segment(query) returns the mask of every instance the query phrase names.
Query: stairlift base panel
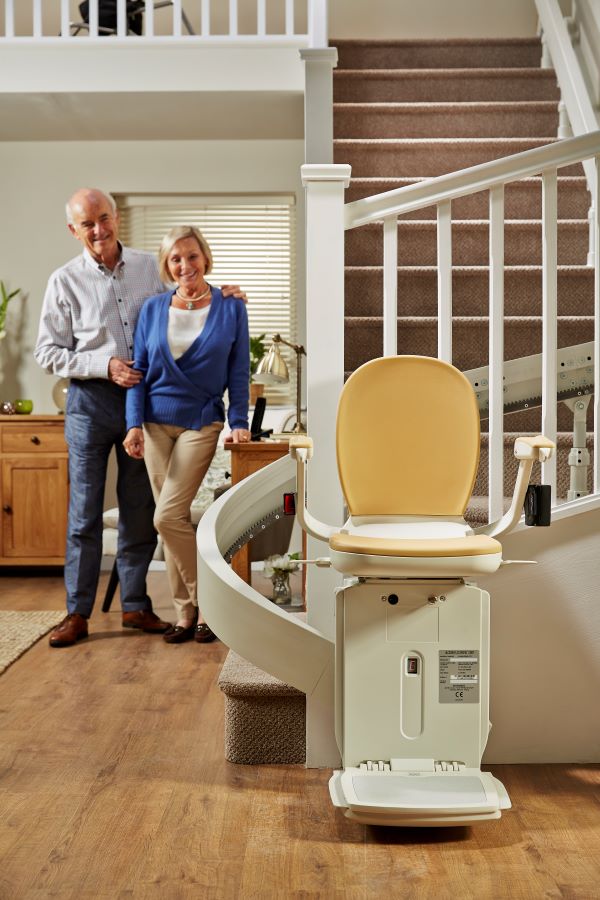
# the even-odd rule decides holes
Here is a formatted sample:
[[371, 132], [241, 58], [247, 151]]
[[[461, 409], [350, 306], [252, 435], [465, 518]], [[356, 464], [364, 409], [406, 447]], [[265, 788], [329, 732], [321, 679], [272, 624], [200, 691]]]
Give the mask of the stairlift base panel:
[[449, 578], [411, 581], [375, 579], [353, 584], [338, 591], [336, 609], [336, 692], [337, 716], [336, 729], [345, 771], [334, 773], [329, 786], [334, 805], [343, 807], [350, 818], [366, 823], [404, 825], [456, 825], [496, 818], [511, 804], [501, 783], [479, 769], [489, 730], [489, 595], [475, 585]]

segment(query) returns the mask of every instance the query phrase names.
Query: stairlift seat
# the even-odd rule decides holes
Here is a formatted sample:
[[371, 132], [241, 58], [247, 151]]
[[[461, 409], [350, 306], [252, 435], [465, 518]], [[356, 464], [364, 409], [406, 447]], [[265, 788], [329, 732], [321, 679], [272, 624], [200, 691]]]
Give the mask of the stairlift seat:
[[498, 541], [484, 535], [429, 539], [383, 538], [366, 536], [362, 534], [339, 532], [331, 536], [329, 543], [333, 567], [342, 573], [363, 576], [378, 574], [382, 576], [426, 577], [435, 574], [467, 576], [495, 572], [502, 562], [502, 547]]

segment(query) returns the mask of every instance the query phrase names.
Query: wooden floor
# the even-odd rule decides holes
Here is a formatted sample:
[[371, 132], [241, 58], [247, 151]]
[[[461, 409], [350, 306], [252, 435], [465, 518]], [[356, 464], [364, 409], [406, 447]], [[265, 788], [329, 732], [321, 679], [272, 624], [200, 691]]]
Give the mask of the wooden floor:
[[[332, 808], [327, 794], [328, 771], [288, 767], [244, 767], [223, 760], [223, 701], [215, 683], [226, 651], [222, 644], [169, 646], [159, 638], [121, 629], [119, 612], [96, 612], [91, 621], [92, 638], [72, 648], [50, 650], [45, 637], [0, 677], [0, 899], [29, 898], [173, 898], [405, 898], [600, 898], [600, 766], [507, 766], [494, 768], [508, 789], [515, 807], [496, 822], [469, 829], [376, 829], [353, 824]], [[0, 609], [60, 609], [64, 602], [60, 575], [25, 577], [0, 573]], [[163, 574], [152, 574], [150, 588], [158, 611], [169, 613]]]

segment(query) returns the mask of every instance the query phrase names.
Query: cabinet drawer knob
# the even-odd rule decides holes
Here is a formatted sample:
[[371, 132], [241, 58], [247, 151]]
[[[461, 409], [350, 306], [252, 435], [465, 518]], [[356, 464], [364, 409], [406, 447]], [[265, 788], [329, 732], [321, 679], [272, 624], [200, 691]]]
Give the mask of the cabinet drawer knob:
[[12, 513], [12, 509], [10, 505], [7, 504], [3, 506], [3, 511], [8, 514], [10, 514]]
[[31, 442], [36, 445], [39, 445], [41, 442], [40, 438], [34, 435], [34, 436], [31, 437]]

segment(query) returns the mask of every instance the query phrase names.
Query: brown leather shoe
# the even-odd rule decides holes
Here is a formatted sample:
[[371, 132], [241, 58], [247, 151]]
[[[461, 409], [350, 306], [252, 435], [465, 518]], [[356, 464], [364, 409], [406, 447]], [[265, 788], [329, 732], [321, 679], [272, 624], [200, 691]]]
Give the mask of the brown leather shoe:
[[52, 647], [64, 647], [73, 645], [78, 641], [88, 637], [88, 630], [87, 619], [83, 616], [79, 614], [69, 614], [54, 628], [50, 635], [49, 644]]
[[171, 627], [168, 631], [163, 634], [163, 640], [168, 643], [173, 644], [182, 643], [192, 639], [194, 636], [196, 626], [195, 622], [188, 626], [182, 626], [176, 625]]
[[150, 610], [139, 610], [137, 611], [123, 612], [122, 619], [122, 626], [125, 628], [139, 629], [148, 633], [158, 633], [163, 634], [171, 627], [170, 623], [161, 620], [155, 613]]
[[218, 639], [215, 634], [206, 623], [199, 623], [196, 627], [194, 636], [194, 640], [199, 643], [207, 643]]

